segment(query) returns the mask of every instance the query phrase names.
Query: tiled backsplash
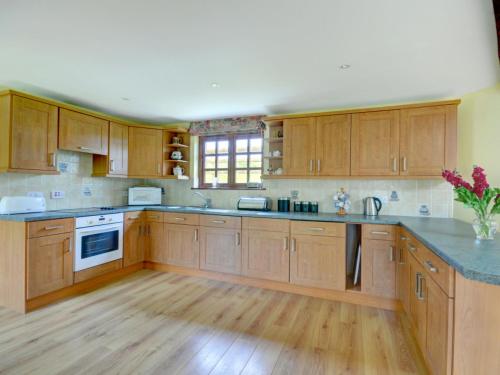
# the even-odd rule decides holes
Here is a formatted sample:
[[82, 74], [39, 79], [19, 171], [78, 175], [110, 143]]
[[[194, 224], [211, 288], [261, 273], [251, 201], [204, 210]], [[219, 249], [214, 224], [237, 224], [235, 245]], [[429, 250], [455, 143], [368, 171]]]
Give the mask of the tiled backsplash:
[[[452, 217], [453, 195], [451, 188], [445, 182], [426, 180], [414, 181], [406, 180], [268, 180], [264, 182], [265, 191], [227, 190], [199, 190], [204, 194], [211, 198], [215, 207], [226, 208], [235, 208], [238, 198], [242, 195], [258, 196], [263, 195], [273, 198], [275, 207], [277, 198], [281, 196], [289, 196], [292, 190], [299, 190], [299, 200], [318, 201], [321, 212], [334, 212], [332, 197], [339, 188], [344, 187], [351, 195], [352, 213], [362, 213], [362, 198], [368, 196], [379, 196], [384, 202], [381, 214], [388, 214], [418, 216], [421, 204], [427, 205], [432, 217]], [[58, 151], [58, 165], [67, 169], [59, 175], [0, 174], [0, 197], [6, 195], [25, 195], [29, 192], [42, 192], [46, 198], [49, 210], [127, 204], [127, 187], [145, 183], [166, 188], [165, 204], [199, 205], [203, 201], [193, 193], [190, 181], [122, 179], [118, 178], [98, 178], [90, 177], [92, 172], [92, 156], [87, 154]], [[50, 199], [50, 192], [54, 190], [63, 190], [66, 196], [62, 199]], [[390, 201], [392, 190], [397, 192], [400, 201]], [[91, 191], [91, 196], [85, 195], [84, 191]]]
[[[111, 178], [90, 177], [92, 172], [92, 155], [74, 152], [58, 151], [58, 165], [66, 166], [66, 171], [58, 175], [35, 175], [12, 173], [0, 174], [0, 197], [7, 195], [25, 195], [29, 192], [42, 192], [47, 200], [48, 210], [88, 207], [95, 207], [111, 205], [123, 205], [127, 203], [127, 197], [128, 187], [142, 183], [142, 180]], [[50, 192], [54, 190], [64, 191], [65, 197], [61, 199], [50, 199]], [[84, 195], [84, 190], [91, 192], [90, 196]]]
[[[352, 205], [351, 213], [362, 213], [362, 198], [369, 196], [375, 196], [380, 198], [384, 201], [381, 214], [419, 216], [420, 207], [425, 204], [433, 217], [452, 217], [453, 201], [453, 193], [449, 185], [443, 181], [436, 180], [302, 180], [267, 180], [264, 184], [266, 190], [257, 192], [253, 191], [233, 190], [228, 191], [214, 190], [198, 190], [213, 200], [213, 206], [223, 208], [235, 208], [238, 198], [243, 195], [256, 196], [270, 196], [276, 209], [276, 199], [281, 196], [290, 196], [292, 190], [299, 190], [299, 200], [318, 201], [321, 212], [335, 212], [333, 204], [333, 194], [342, 187], [350, 193]], [[189, 181], [173, 181], [147, 180], [148, 184], [165, 187], [166, 191], [165, 204], [201, 205], [202, 200], [194, 194]], [[393, 190], [397, 193], [399, 200], [394, 202], [390, 200]]]

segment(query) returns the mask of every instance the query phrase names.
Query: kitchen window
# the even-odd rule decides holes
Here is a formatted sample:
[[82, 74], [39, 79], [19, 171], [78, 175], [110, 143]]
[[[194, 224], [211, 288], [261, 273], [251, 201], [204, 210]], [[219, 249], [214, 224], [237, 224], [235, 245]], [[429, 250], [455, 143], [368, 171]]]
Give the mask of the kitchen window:
[[199, 173], [200, 183], [200, 188], [209, 188], [213, 187], [214, 179], [217, 179], [217, 187], [224, 188], [246, 188], [250, 186], [255, 186], [261, 183], [261, 178], [263, 167], [263, 141], [262, 134], [258, 133], [242, 134], [209, 136], [200, 137], [200, 169]]

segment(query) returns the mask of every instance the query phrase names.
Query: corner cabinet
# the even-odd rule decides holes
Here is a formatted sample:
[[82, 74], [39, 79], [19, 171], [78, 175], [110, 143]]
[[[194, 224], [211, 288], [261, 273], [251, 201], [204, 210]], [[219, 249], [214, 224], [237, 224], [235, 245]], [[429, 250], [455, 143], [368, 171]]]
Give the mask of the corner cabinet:
[[47, 174], [57, 174], [56, 161], [58, 122], [58, 110], [56, 106], [15, 95], [0, 95], [0, 171], [8, 171]]
[[59, 109], [59, 148], [64, 150], [103, 155], [107, 155], [108, 151], [108, 143], [109, 121], [85, 114], [62, 108]]
[[125, 267], [145, 261], [145, 247], [146, 227], [144, 213], [140, 211], [128, 212], [124, 215], [125, 224], [124, 222], [124, 242], [123, 267]]
[[128, 143], [129, 147], [128, 158], [128, 171], [129, 177], [134, 177], [141, 178], [150, 177], [154, 178], [163, 176], [163, 131], [160, 129], [155, 129], [129, 126]]

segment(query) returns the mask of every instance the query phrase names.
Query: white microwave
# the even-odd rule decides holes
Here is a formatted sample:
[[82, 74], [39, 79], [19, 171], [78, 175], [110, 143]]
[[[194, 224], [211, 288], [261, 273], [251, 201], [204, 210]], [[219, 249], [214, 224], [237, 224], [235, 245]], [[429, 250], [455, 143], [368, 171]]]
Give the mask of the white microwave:
[[153, 187], [133, 187], [129, 189], [128, 198], [128, 205], [160, 205], [162, 202], [162, 189]]

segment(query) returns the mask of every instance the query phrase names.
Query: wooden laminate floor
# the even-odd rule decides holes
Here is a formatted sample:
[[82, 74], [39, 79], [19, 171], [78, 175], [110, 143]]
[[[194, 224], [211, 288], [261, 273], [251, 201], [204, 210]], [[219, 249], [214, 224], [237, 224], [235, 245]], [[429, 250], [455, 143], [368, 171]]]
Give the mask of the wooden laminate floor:
[[388, 311], [191, 277], [144, 270], [99, 290], [23, 315], [0, 307], [0, 374], [260, 374], [363, 374], [425, 374], [424, 367], [414, 352], [414, 346], [406, 342], [397, 314]]

